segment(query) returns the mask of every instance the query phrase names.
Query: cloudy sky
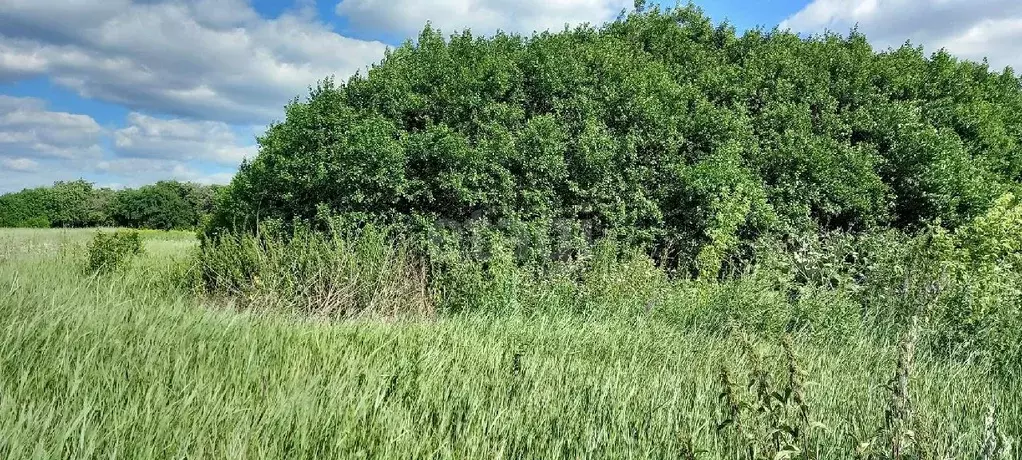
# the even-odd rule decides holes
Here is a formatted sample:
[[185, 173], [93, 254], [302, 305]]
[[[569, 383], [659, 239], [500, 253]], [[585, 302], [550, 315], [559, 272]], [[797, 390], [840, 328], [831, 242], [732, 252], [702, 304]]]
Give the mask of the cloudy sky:
[[[104, 186], [135, 186], [166, 178], [224, 184], [243, 158], [256, 154], [254, 140], [267, 124], [281, 116], [283, 104], [326, 75], [343, 78], [381, 58], [386, 48], [417, 34], [428, 19], [448, 33], [465, 27], [484, 34], [498, 29], [525, 32], [587, 22], [597, 23], [613, 18], [634, 0], [167, 0], [0, 0], [0, 193], [82, 177]], [[779, 26], [808, 34], [830, 29], [844, 33], [857, 25], [880, 49], [910, 41], [933, 50], [943, 47], [969, 59], [989, 58], [991, 65], [1022, 67], [1022, 54], [1014, 44], [1022, 40], [1022, 0], [696, 0], [716, 20], [728, 19], [740, 28]]]

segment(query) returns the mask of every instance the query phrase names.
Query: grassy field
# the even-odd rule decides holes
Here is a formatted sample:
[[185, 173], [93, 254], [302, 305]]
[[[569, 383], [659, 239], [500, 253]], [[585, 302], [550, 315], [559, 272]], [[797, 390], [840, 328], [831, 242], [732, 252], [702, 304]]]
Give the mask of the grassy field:
[[[476, 314], [427, 320], [365, 320], [334, 322], [241, 312], [208, 303], [173, 281], [188, 266], [195, 243], [190, 233], [145, 233], [146, 253], [126, 272], [104, 276], [87, 275], [82, 268], [85, 242], [94, 231], [0, 230], [0, 437], [0, 458], [672, 458], [693, 454], [695, 458], [748, 458], [736, 437], [718, 433], [721, 411], [721, 365], [730, 366], [741, 393], [755, 365], [745, 358], [739, 340], [641, 317], [589, 321], [570, 315], [515, 317]], [[895, 374], [899, 344], [866, 336], [853, 336], [834, 341], [794, 337], [794, 351], [806, 375], [805, 400], [815, 427], [806, 444], [817, 459], [856, 458], [856, 449], [883, 429], [892, 394], [887, 385]], [[920, 355], [909, 379], [913, 424], [910, 436], [935, 458], [980, 458], [986, 432], [985, 419], [992, 401], [996, 401], [998, 432], [1017, 440], [1022, 428], [1022, 384], [990, 376], [981, 368]], [[778, 336], [752, 338], [774, 382], [783, 381], [786, 365]]]

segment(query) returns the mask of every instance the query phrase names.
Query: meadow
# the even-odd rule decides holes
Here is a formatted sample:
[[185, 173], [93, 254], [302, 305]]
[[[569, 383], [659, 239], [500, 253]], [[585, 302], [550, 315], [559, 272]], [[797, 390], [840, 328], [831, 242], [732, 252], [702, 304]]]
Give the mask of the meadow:
[[[0, 311], [5, 319], [0, 332], [0, 457], [13, 458], [749, 458], [748, 441], [717, 427], [723, 419], [721, 367], [730, 367], [737, 392], [753, 394], [758, 383], [743, 385], [759, 367], [774, 384], [785, 381], [786, 367], [780, 336], [752, 336], [747, 341], [764, 359], [757, 366], [735, 334], [682, 326], [640, 314], [593, 319], [567, 313], [520, 315], [467, 313], [428, 318], [371, 318], [328, 320], [271, 312], [240, 311], [209, 300], [175, 279], [194, 261], [195, 238], [184, 232], [144, 232], [145, 252], [128, 269], [105, 276], [83, 271], [84, 246], [95, 230], [0, 230]], [[892, 405], [891, 381], [898, 372], [899, 343], [863, 332], [836, 338], [794, 335], [791, 348], [804, 375], [803, 398], [812, 427], [800, 447], [813, 458], [859, 458], [878, 445]], [[918, 352], [908, 380], [912, 417], [905, 445], [926, 458], [980, 458], [991, 433], [1008, 442], [1022, 431], [1022, 387], [1016, 377], [995, 376], [983, 367]], [[996, 404], [996, 429], [987, 424], [991, 405]]]
[[[0, 458], [360, 458], [1019, 459], [1022, 422], [1022, 81], [1016, 73], [912, 45], [877, 50], [858, 30], [809, 36], [716, 23], [693, 4], [666, 9], [639, 1], [611, 22], [527, 35], [446, 33], [429, 26], [366, 69], [345, 79], [323, 78], [258, 137], [259, 149], [223, 188], [167, 181], [119, 192], [80, 180], [0, 196], [0, 226], [55, 228], [0, 231]], [[187, 232], [63, 229], [108, 225]]]

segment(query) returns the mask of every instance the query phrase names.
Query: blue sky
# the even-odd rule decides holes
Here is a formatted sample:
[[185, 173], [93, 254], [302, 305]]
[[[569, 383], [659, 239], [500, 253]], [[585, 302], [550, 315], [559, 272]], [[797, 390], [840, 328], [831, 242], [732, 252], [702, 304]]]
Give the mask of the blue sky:
[[[498, 29], [525, 32], [584, 22], [600, 23], [613, 18], [634, 0], [255, 0], [0, 0], [0, 193], [82, 177], [104, 186], [135, 186], [163, 179], [226, 183], [242, 159], [257, 154], [254, 139], [268, 123], [281, 116], [284, 103], [327, 75], [344, 77], [380, 59], [386, 48], [416, 34], [427, 20], [447, 32], [467, 28], [485, 34]], [[696, 2], [716, 21], [727, 19], [740, 29], [777, 26], [811, 34], [828, 29], [844, 32], [857, 25], [879, 49], [898, 45], [909, 39], [932, 50], [944, 47], [968, 59], [988, 58], [997, 67], [1022, 63], [1014, 44], [1022, 39], [1022, 1], [1009, 0], [718, 0]]]

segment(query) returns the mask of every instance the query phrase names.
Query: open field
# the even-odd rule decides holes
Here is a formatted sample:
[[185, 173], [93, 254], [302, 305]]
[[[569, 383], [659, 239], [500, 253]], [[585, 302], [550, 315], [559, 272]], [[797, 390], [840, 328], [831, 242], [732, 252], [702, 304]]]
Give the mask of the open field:
[[[193, 87], [149, 54], [140, 68], [109, 32], [135, 20], [106, 23], [82, 53], [117, 52], [117, 70], [143, 69], [201, 97], [170, 98], [193, 106], [174, 109], [143, 92], [117, 91], [116, 106], [134, 97], [122, 128], [105, 107], [95, 120], [85, 113], [97, 107], [28, 96], [0, 99], [0, 458], [388, 458], [477, 459], [1022, 460], [1022, 79], [1015, 70], [897, 37], [897, 21], [937, 16], [870, 14], [884, 21], [879, 36], [786, 27], [827, 1], [817, 1], [774, 28], [720, 22], [692, 2], [562, 0], [550, 4], [570, 13], [570, 4], [606, 16], [608, 22], [494, 30], [488, 8], [484, 26], [430, 23], [368, 62], [369, 49], [320, 34], [350, 28], [319, 17], [306, 1], [261, 23], [243, 6], [235, 16], [199, 14], [207, 5], [146, 5], [146, 12], [172, 12], [188, 32], [225, 25], [234, 38], [221, 80], [204, 70]], [[22, 35], [2, 38], [40, 40], [45, 34], [63, 39], [61, 47], [96, 34], [46, 34], [64, 26], [17, 15]], [[318, 57], [339, 57], [353, 73], [309, 81]], [[287, 78], [261, 82], [243, 63], [243, 48], [263, 67], [275, 59]], [[289, 99], [277, 118], [251, 104], [274, 99], [293, 82], [308, 93]], [[82, 80], [66, 64], [40, 66], [57, 84]], [[217, 108], [216, 100], [244, 109], [236, 118]], [[255, 143], [239, 144], [260, 121], [278, 120], [255, 130]], [[76, 86], [82, 98], [114, 94]]]
[[[188, 233], [145, 233], [146, 254], [127, 272], [98, 278], [81, 271], [82, 248], [93, 231], [0, 230], [0, 447], [2, 458], [666, 458], [684, 455], [690, 440], [698, 458], [744, 458], [715, 431], [719, 420], [720, 366], [728, 363], [740, 383], [750, 368], [734, 338], [673, 326], [645, 317], [590, 321], [568, 315], [500, 317], [477, 314], [426, 320], [326, 322], [238, 312], [209, 305], [172, 281], [188, 262], [195, 243]], [[806, 398], [812, 419], [826, 427], [814, 430], [811, 445], [819, 458], [854, 458], [856, 446], [882, 428], [891, 393], [885, 387], [895, 372], [897, 345], [864, 336], [832, 341], [794, 337], [795, 351], [807, 375]], [[920, 439], [939, 458], [978, 458], [984, 439], [984, 419], [992, 399], [997, 402], [999, 431], [1017, 439], [1022, 429], [1022, 384], [993, 377], [980, 368], [919, 355], [909, 385]], [[764, 337], [754, 342], [767, 355], [780, 355], [779, 337]], [[783, 359], [766, 359], [772, 375], [783, 376]]]

